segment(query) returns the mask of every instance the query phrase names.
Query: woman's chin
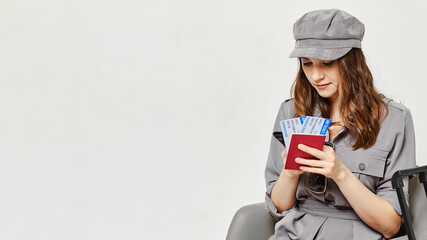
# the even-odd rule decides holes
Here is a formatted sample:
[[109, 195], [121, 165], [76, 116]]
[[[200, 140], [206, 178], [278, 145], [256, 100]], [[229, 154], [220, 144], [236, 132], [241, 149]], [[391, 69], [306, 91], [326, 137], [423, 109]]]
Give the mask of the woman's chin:
[[335, 91], [334, 93], [323, 91], [318, 91], [318, 93], [322, 98], [331, 99], [331, 100], [335, 99], [337, 95]]
[[318, 92], [321, 97], [324, 98], [331, 98], [333, 95], [334, 94], [322, 93]]

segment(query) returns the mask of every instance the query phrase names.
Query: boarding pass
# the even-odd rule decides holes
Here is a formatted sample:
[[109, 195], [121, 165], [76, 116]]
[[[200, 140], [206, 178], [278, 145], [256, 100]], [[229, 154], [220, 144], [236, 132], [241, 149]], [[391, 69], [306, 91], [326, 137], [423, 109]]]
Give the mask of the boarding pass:
[[284, 140], [287, 150], [289, 149], [291, 138], [294, 133], [302, 134], [321, 135], [325, 135], [331, 123], [330, 119], [308, 116], [304, 116], [302, 117], [294, 118], [281, 121], [280, 123]]

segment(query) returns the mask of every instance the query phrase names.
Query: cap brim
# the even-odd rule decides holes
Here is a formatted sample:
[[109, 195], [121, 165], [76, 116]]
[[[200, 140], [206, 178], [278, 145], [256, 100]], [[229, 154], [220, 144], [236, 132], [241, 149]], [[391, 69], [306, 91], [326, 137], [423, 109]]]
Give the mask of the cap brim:
[[290, 58], [301, 57], [306, 58], [310, 58], [322, 60], [334, 60], [339, 58], [343, 56], [347, 53], [353, 48], [350, 47], [348, 48], [294, 48], [294, 49], [290, 55]]

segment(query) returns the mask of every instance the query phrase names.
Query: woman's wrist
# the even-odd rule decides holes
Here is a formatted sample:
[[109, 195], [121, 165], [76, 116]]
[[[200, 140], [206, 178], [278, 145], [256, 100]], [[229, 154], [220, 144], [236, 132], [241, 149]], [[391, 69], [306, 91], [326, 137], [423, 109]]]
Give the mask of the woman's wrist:
[[299, 179], [300, 174], [301, 176], [302, 171], [294, 170], [289, 170], [283, 169], [281, 173], [281, 175], [289, 179]]
[[353, 173], [348, 168], [343, 165], [342, 169], [336, 177], [332, 179], [338, 184], [338, 185], [347, 181], [351, 179], [351, 177], [354, 177]]
[[272, 190], [270, 195], [271, 199], [279, 212], [290, 209], [295, 203], [296, 199], [296, 191], [298, 184], [300, 175], [297, 170], [287, 170], [283, 169], [275, 185]]

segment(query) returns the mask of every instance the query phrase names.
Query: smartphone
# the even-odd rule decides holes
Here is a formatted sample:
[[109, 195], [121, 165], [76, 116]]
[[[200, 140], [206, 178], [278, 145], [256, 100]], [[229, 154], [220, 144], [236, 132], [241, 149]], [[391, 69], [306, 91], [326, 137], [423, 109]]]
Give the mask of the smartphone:
[[282, 143], [282, 145], [286, 147], [285, 144], [282, 132], [273, 132], [273, 136], [281, 143]]

